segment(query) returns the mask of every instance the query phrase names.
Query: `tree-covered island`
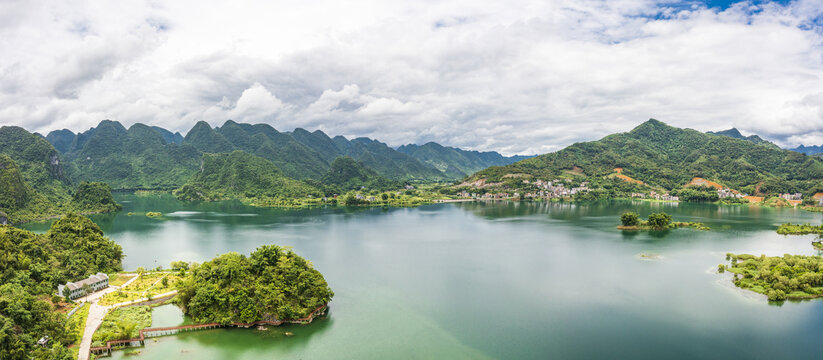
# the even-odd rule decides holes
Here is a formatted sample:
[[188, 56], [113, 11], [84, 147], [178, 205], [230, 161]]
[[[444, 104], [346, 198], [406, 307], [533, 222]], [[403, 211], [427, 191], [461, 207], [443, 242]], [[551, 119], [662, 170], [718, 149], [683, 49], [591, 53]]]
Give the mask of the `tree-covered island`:
[[818, 297], [823, 296], [823, 257], [815, 256], [791, 255], [787, 254], [781, 257], [756, 256], [747, 254], [729, 254], [725, 257], [730, 261], [731, 266], [719, 265], [719, 272], [728, 271], [735, 274], [732, 281], [738, 287], [766, 295], [769, 300], [776, 301]]
[[777, 230], [777, 233], [783, 235], [803, 235], [814, 234], [823, 235], [823, 225], [797, 224], [786, 223], [780, 225]]
[[636, 212], [626, 212], [621, 215], [621, 224], [617, 228], [621, 230], [662, 230], [673, 229], [681, 227], [689, 227], [701, 230], [709, 230], [711, 229], [702, 223], [688, 222], [674, 222], [669, 214], [663, 212], [650, 214], [646, 220], [642, 220]]
[[289, 249], [273, 245], [266, 245], [258, 248], [247, 257], [237, 253], [229, 253], [221, 255], [210, 261], [192, 267], [187, 276], [177, 283], [178, 293], [177, 302], [190, 317], [197, 322], [204, 323], [216, 322], [226, 324], [237, 322], [249, 323], [261, 320], [289, 320], [303, 318], [309, 315], [316, 309], [327, 304], [332, 298], [334, 294], [321, 273], [313, 268], [312, 264]]

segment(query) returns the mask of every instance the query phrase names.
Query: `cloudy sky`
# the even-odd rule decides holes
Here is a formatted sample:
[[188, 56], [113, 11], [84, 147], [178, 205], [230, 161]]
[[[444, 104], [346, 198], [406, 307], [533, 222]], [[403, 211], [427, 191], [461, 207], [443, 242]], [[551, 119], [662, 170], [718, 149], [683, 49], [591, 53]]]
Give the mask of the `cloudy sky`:
[[393, 146], [431, 141], [469, 149], [500, 151], [505, 154], [549, 152], [577, 141], [592, 140], [614, 132], [626, 131], [652, 116], [673, 125], [707, 131], [736, 127], [746, 134], [755, 133], [785, 146], [823, 143], [823, 0], [767, 2], [610, 0], [468, 1], [167, 1], [4, 1], [0, 1], [0, 125], [17, 125], [43, 133], [56, 129], [86, 130], [104, 119], [118, 120], [127, 126], [140, 122], [185, 133], [199, 119], [217, 126], [227, 120], [268, 123], [283, 132], [299, 127], [335, 135], [374, 137]]

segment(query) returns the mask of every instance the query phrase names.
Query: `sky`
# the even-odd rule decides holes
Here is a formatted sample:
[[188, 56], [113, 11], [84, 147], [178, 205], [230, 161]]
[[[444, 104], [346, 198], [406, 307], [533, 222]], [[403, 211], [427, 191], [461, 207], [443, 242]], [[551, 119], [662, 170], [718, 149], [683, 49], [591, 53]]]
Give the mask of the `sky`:
[[738, 127], [745, 135], [757, 134], [782, 146], [823, 145], [823, 0], [774, 1], [529, 0], [385, 1], [370, 0], [340, 1], [75, 1], [1, 0], [0, 5], [0, 125], [16, 125], [41, 133], [64, 128], [81, 132], [106, 119], [159, 126], [184, 133], [201, 119], [217, 127], [227, 120], [269, 124], [284, 132], [297, 127], [350, 137], [368, 136], [395, 146], [432, 141], [461, 148], [515, 154], [540, 154], [630, 129], [652, 117], [674, 126], [710, 131]]

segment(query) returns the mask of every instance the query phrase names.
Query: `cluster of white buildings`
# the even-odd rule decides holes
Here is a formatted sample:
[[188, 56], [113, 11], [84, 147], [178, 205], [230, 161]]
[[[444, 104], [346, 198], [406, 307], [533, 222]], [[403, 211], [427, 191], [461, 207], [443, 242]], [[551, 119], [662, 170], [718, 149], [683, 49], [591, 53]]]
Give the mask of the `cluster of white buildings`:
[[728, 188], [717, 189], [718, 198], [719, 197], [720, 199], [725, 198], [737, 198], [739, 199], [744, 197], [745, 195], [735, 191]]
[[[582, 192], [586, 192], [590, 190], [588, 187], [588, 182], [583, 182], [577, 187], [567, 188], [561, 180], [557, 179], [550, 181], [545, 181], [537, 179], [531, 185], [535, 186], [540, 190], [534, 193], [530, 193], [526, 194], [526, 197], [541, 198], [552, 198], [569, 197]], [[523, 180], [523, 184], [530, 184], [528, 180]], [[572, 182], [569, 178], [564, 182]]]
[[799, 201], [797, 200], [802, 200], [802, 193], [796, 193], [792, 194], [788, 193], [783, 193], [785, 194], [780, 194], [780, 197], [786, 200], [794, 200]]
[[72, 300], [83, 296], [89, 293], [100, 290], [109, 286], [108, 282], [109, 278], [107, 274], [99, 272], [97, 274], [89, 276], [88, 278], [75, 282], [69, 282], [64, 285], [58, 285], [57, 294], [60, 296], [67, 297]]
[[671, 201], [678, 201], [680, 200], [678, 196], [673, 196], [668, 193], [660, 194], [654, 191], [650, 191], [648, 195], [644, 193], [632, 193], [632, 197], [641, 198], [646, 198], [658, 200]]

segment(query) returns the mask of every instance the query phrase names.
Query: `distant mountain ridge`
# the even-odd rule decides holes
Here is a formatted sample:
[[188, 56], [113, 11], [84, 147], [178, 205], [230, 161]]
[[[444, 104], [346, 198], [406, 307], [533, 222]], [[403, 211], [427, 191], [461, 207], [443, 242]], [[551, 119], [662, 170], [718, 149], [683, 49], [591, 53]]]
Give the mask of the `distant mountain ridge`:
[[534, 156], [524, 156], [518, 155], [506, 157], [494, 151], [487, 152], [471, 151], [463, 150], [458, 148], [443, 146], [434, 142], [429, 142], [423, 145], [410, 144], [401, 146], [396, 150], [409, 155], [417, 159], [422, 162], [433, 166], [444, 173], [451, 174], [462, 177], [492, 166], [501, 166], [508, 165]]
[[466, 151], [431, 143], [420, 146], [410, 144], [394, 149], [379, 141], [363, 137], [350, 140], [342, 136], [331, 137], [319, 130], [311, 132], [299, 127], [290, 132], [281, 132], [266, 124], [246, 124], [228, 120], [221, 126], [212, 128], [207, 122], [199, 121], [184, 136], [159, 127], [137, 123], [127, 129], [117, 121], [103, 120], [96, 127], [76, 134], [66, 129], [53, 131], [44, 136], [67, 160], [67, 175], [73, 181], [100, 181], [109, 183], [114, 189], [126, 190], [143, 189], [175, 189], [185, 184], [199, 170], [202, 153], [228, 153], [239, 150], [261, 157], [272, 162], [286, 176], [296, 179], [321, 179], [329, 170], [337, 157], [347, 156], [373, 170], [379, 175], [391, 180], [455, 180], [491, 165], [506, 165], [528, 157], [523, 156], [505, 157], [495, 152]]
[[737, 139], [744, 140], [752, 142], [756, 144], [762, 144], [771, 145], [775, 147], [779, 147], [768, 140], [763, 139], [757, 135], [744, 136], [735, 128], [725, 130], [716, 132], [708, 131], [707, 134], [723, 136], [729, 137]]
[[815, 146], [814, 145], [810, 146], [801, 145], [795, 148], [789, 149], [787, 149], [808, 155], [823, 154], [823, 145]]

